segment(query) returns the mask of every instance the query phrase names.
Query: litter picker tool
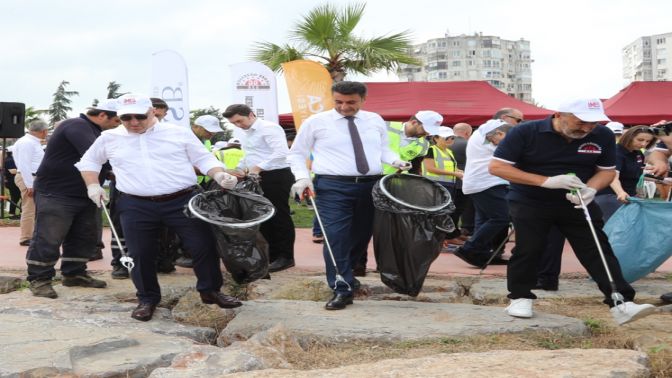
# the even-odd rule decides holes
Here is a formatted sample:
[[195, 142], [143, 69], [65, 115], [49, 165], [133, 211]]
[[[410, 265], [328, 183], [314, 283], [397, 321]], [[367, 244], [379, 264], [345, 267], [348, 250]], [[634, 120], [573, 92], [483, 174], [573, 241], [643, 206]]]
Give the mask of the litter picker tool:
[[493, 252], [489, 259], [488, 260], [481, 269], [479, 273], [480, 276], [492, 261], [500, 252], [504, 247], [507, 242], [509, 241], [512, 236], [514, 232], [513, 226], [511, 224], [511, 229], [507, 236], [499, 245]]
[[326, 246], [330, 256], [333, 265], [336, 272], [334, 285], [333, 290], [337, 290], [338, 282], [345, 284], [348, 289], [348, 291], [352, 291], [350, 284], [346, 281], [340, 273], [339, 269], [336, 262], [334, 255], [332, 251], [328, 237], [320, 216], [313, 192], [308, 188], [306, 188], [303, 194], [308, 196], [311, 200], [315, 214], [323, 234], [324, 238], [324, 242]]
[[108, 221], [113, 234], [115, 240], [120, 251], [122, 255], [120, 259], [121, 264], [127, 269], [130, 273], [134, 266], [133, 258], [128, 255], [121, 243], [118, 234], [114, 225], [111, 217], [106, 207], [104, 202], [101, 201], [101, 206], [104, 213]]

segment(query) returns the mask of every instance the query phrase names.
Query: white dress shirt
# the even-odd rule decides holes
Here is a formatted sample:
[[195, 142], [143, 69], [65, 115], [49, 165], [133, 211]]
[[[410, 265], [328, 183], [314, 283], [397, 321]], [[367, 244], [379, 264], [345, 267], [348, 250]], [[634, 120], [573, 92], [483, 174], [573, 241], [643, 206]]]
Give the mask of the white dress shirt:
[[[311, 177], [305, 163], [312, 151], [313, 157], [312, 170], [315, 174], [349, 176], [361, 176], [356, 167], [355, 156], [348, 126], [348, 120], [333, 109], [328, 111], [316, 114], [311, 116], [303, 122], [291, 148], [288, 157], [293, 174], [297, 180]], [[389, 148], [388, 136], [385, 122], [378, 114], [361, 110], [353, 117], [364, 148], [370, 171], [364, 175], [375, 175], [382, 174], [382, 163], [391, 164], [394, 160], [399, 160], [399, 156]]]
[[204, 173], [215, 167], [225, 168], [203, 145], [190, 129], [168, 123], [157, 122], [144, 133], [129, 133], [123, 125], [103, 132], [75, 165], [81, 171], [100, 171], [102, 165], [109, 160], [116, 178], [117, 189], [124, 193], [141, 196], [153, 196], [174, 193], [196, 184], [197, 180], [193, 167], [195, 166]]
[[281, 169], [289, 167], [287, 160], [287, 155], [289, 150], [285, 133], [282, 127], [272, 122], [257, 118], [250, 128], [246, 130], [237, 127], [234, 129], [233, 136], [241, 141], [241, 148], [245, 154], [244, 158], [239, 163], [238, 168], [248, 169], [257, 166], [265, 171]]
[[493, 157], [496, 146], [491, 143], [486, 141], [485, 136], [481, 131], [481, 129], [477, 129], [469, 139], [467, 143], [466, 152], [466, 163], [462, 183], [462, 190], [464, 194], [472, 194], [480, 192], [497, 185], [508, 185], [509, 182], [499, 177], [490, 174], [488, 170], [489, 164]]
[[31, 134], [27, 134], [17, 140], [13, 147], [13, 154], [15, 163], [17, 167], [17, 172], [21, 173], [23, 181], [27, 188], [33, 188], [33, 173], [36, 173], [39, 166], [44, 156], [44, 151], [42, 147], [40, 139]]

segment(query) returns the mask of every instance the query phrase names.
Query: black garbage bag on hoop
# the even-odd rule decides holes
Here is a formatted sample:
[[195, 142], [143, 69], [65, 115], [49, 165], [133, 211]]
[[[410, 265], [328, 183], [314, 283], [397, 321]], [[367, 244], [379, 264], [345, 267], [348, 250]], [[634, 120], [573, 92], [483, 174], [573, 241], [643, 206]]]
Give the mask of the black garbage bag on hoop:
[[438, 257], [446, 234], [453, 231], [455, 227], [449, 215], [455, 210], [448, 190], [433, 181], [420, 176], [408, 174], [395, 174], [384, 177], [375, 184], [372, 193], [375, 210], [373, 230], [374, 252], [379, 272], [383, 283], [398, 293], [417, 296], [422, 287], [431, 263]]
[[227, 269], [237, 283], [244, 284], [266, 277], [268, 273], [269, 257], [268, 244], [258, 231], [261, 224], [272, 217], [275, 213], [275, 209], [268, 199], [258, 194], [246, 191], [230, 190], [232, 191], [214, 190], [195, 195], [189, 202], [188, 210], [192, 215], [210, 224], [216, 239], [218, 253]]

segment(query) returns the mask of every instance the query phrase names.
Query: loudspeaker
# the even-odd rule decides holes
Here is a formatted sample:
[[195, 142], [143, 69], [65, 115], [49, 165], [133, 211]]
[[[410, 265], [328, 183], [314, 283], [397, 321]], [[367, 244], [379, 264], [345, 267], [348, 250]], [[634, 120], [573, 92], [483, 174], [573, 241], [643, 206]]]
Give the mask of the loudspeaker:
[[0, 138], [19, 138], [25, 135], [25, 104], [12, 102], [0, 102]]

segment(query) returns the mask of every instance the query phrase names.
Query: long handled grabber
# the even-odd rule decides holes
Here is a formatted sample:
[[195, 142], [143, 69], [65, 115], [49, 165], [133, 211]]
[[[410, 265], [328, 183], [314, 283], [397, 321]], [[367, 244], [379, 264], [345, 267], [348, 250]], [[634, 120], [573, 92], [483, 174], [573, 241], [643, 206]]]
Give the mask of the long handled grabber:
[[514, 232], [513, 226], [511, 226], [511, 229], [507, 236], [499, 245], [493, 252], [488, 261], [484, 264], [479, 273], [480, 276], [492, 261], [502, 250], [507, 242], [509, 241], [512, 236]]
[[580, 202], [580, 205], [583, 211], [596, 245], [601, 259], [608, 277], [609, 282], [611, 287], [611, 298], [615, 306], [618, 306], [624, 304], [624, 298], [622, 294], [618, 290], [614, 281], [604, 254], [601, 244], [599, 240], [596, 232], [590, 215], [587, 206], [578, 190], [573, 190], [572, 193], [578, 197]]
[[103, 211], [106, 216], [113, 234], [115, 240], [120, 251], [122, 255], [120, 259], [121, 264], [129, 271], [129, 275], [134, 266], [133, 258], [128, 255], [121, 243], [118, 234], [114, 225], [111, 217], [103, 201], [102, 206]]
[[310, 189], [306, 188], [303, 194], [308, 196], [311, 200], [315, 214], [323, 234], [325, 244], [329, 253], [332, 263], [336, 272], [334, 285], [333, 290], [337, 289], [338, 282], [345, 284], [348, 289], [348, 291], [352, 291], [350, 284], [344, 279], [339, 270], [333, 253], [330, 245], [326, 230], [322, 222], [315, 199], [314, 195]]

